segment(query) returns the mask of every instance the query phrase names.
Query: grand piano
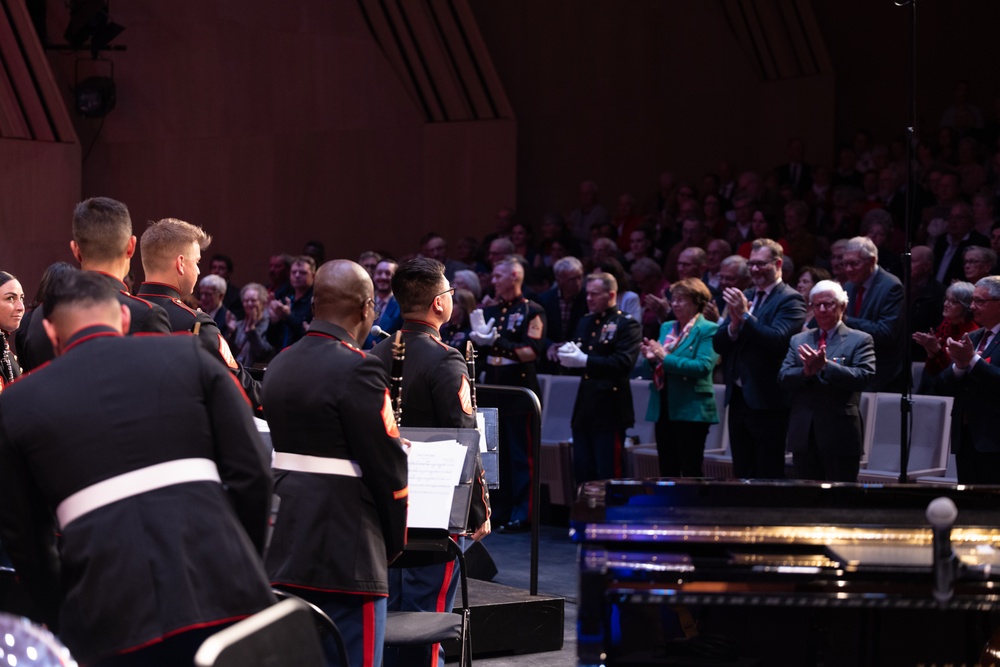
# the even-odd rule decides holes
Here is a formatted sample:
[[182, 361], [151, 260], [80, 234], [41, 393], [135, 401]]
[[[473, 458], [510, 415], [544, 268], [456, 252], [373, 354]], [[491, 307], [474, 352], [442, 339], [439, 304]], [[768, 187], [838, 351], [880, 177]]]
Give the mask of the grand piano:
[[634, 665], [970, 665], [979, 664], [980, 653], [1000, 623], [1000, 487], [933, 488], [921, 486], [679, 480], [615, 480], [585, 484], [572, 510], [571, 537], [579, 544], [580, 586], [578, 626], [579, 665], [630, 667]]

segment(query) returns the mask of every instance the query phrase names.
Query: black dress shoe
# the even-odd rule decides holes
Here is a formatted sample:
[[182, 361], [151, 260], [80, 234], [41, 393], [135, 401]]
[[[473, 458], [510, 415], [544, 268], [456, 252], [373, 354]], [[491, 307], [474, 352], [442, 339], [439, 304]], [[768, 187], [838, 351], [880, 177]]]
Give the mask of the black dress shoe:
[[527, 532], [530, 528], [530, 522], [518, 520], [513, 520], [503, 524], [502, 524], [497, 528], [497, 532], [504, 533], [518, 533]]

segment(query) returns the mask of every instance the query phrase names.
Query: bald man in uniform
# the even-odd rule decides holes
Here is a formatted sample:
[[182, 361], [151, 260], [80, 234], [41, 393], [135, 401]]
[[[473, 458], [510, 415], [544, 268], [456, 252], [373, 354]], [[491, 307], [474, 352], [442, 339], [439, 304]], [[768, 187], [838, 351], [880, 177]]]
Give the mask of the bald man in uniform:
[[343, 259], [321, 265], [315, 277], [313, 302], [314, 318], [306, 335], [273, 359], [266, 374], [262, 394], [274, 448], [275, 490], [282, 501], [264, 565], [274, 585], [288, 589], [322, 607], [334, 619], [343, 635], [352, 667], [381, 666], [388, 588], [388, 565], [405, 546], [407, 507], [407, 463], [391, 407], [386, 369], [378, 358], [362, 352], [361, 345], [375, 318], [372, 279], [362, 266]]

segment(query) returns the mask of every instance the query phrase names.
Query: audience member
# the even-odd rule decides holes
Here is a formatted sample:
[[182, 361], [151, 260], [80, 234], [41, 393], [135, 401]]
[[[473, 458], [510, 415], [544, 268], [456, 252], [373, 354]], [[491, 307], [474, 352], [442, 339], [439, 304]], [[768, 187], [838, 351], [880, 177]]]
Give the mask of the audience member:
[[703, 318], [702, 313], [711, 296], [706, 285], [696, 278], [685, 278], [674, 284], [671, 290], [671, 308], [676, 319], [663, 323], [658, 339], [645, 338], [640, 349], [643, 356], [654, 367], [653, 378], [646, 419], [654, 422], [660, 475], [664, 477], [701, 477], [705, 443], [710, 425], [719, 421], [712, 383], [712, 374], [718, 360], [712, 344], [718, 325]]
[[816, 236], [808, 229], [810, 214], [808, 204], [800, 200], [794, 200], [785, 205], [784, 210], [785, 234], [784, 238], [787, 242], [787, 253], [797, 266], [809, 265], [815, 262], [818, 250]]
[[471, 331], [470, 315], [477, 308], [477, 301], [472, 292], [466, 289], [456, 287], [453, 297], [453, 306], [452, 315], [448, 322], [442, 325], [440, 332], [442, 341], [464, 353], [466, 342], [470, 340], [469, 335]]
[[227, 315], [231, 312], [222, 304], [227, 285], [226, 280], [215, 274], [209, 273], [200, 278], [197, 291], [200, 309], [215, 321], [220, 330], [226, 330]]
[[641, 340], [639, 322], [617, 308], [617, 282], [611, 274], [595, 273], [587, 276], [585, 297], [589, 313], [580, 321], [573, 337], [576, 342], [566, 342], [558, 350], [558, 362], [568, 369], [582, 369], [583, 373], [572, 414], [574, 480], [577, 484], [597, 479], [621, 478], [625, 431], [634, 424], [630, 374], [635, 365]]
[[631, 268], [631, 275], [642, 305], [642, 316], [640, 320], [643, 338], [655, 338], [659, 331], [660, 325], [668, 312], [668, 305], [666, 296], [670, 285], [664, 278], [661, 268], [653, 259], [643, 258], [636, 261]]
[[848, 239], [842, 238], [834, 241], [830, 246], [830, 260], [831, 272], [833, 279], [843, 285], [848, 281], [847, 273], [843, 264], [843, 256], [847, 243]]
[[524, 258], [528, 267], [535, 266], [537, 251], [534, 245], [531, 230], [526, 224], [519, 222], [515, 222], [511, 228], [510, 239], [514, 246], [514, 253]]
[[289, 281], [293, 293], [283, 299], [274, 299], [268, 304], [267, 313], [270, 323], [267, 328], [267, 334], [270, 344], [279, 351], [289, 346], [304, 336], [312, 319], [313, 286], [316, 269], [313, 258], [304, 255], [297, 258], [292, 262]]
[[374, 251], [364, 251], [359, 257], [358, 262], [369, 274], [369, 276], [373, 276], [378, 263], [382, 260], [382, 255]]
[[478, 275], [475, 271], [462, 269], [456, 272], [451, 284], [458, 289], [464, 289], [472, 294], [477, 304], [482, 297], [482, 289], [480, 280]]
[[516, 213], [514, 209], [509, 207], [501, 207], [498, 211], [495, 217], [495, 230], [483, 238], [483, 246], [488, 248], [493, 241], [499, 238], [509, 238], [511, 227], [516, 217]]
[[643, 258], [649, 258], [658, 263], [662, 260], [662, 255], [654, 244], [654, 238], [655, 232], [651, 227], [644, 225], [632, 231], [629, 244], [629, 250], [624, 257], [625, 261], [624, 266], [629, 271], [633, 263]]
[[[683, 251], [693, 247], [704, 251], [711, 239], [707, 235], [704, 224], [701, 220], [688, 218], [681, 221], [681, 239], [668, 251], [664, 265], [666, 278], [671, 281], [675, 280], [680, 277], [678, 273], [678, 258]], [[701, 274], [694, 276], [700, 278]]]
[[949, 286], [945, 292], [940, 323], [934, 331], [913, 330], [912, 339], [924, 350], [926, 359], [923, 375], [917, 393], [934, 393], [934, 387], [941, 372], [950, 365], [952, 361], [947, 349], [947, 339], [960, 340], [964, 335], [979, 328], [973, 320], [972, 300], [974, 287], [972, 283], [957, 281]]
[[789, 140], [787, 146], [788, 162], [775, 168], [779, 183], [790, 187], [795, 198], [799, 198], [810, 190], [812, 183], [812, 167], [804, 162], [804, 144], [801, 138], [796, 137]]
[[[390, 335], [396, 332], [402, 325], [403, 319], [396, 299], [392, 292], [392, 279], [399, 265], [395, 260], [384, 258], [378, 264], [373, 275], [374, 293], [374, 308], [376, 312], [375, 324], [379, 326], [384, 333]], [[371, 349], [378, 341], [374, 335], [368, 333], [364, 343], [364, 349]]]
[[610, 222], [611, 218], [607, 210], [598, 203], [599, 194], [597, 184], [588, 180], [580, 184], [580, 202], [579, 207], [570, 212], [567, 217], [572, 235], [581, 246], [589, 247], [589, 230], [594, 223]]
[[732, 251], [731, 247], [728, 242], [721, 238], [717, 238], [709, 242], [706, 249], [705, 258], [705, 269], [703, 275], [699, 278], [714, 292], [719, 291], [719, 272], [723, 259], [731, 255]]
[[624, 253], [628, 251], [632, 232], [641, 225], [644, 219], [638, 212], [635, 198], [631, 194], [623, 193], [618, 197], [618, 211], [612, 222], [616, 232], [616, 237], [620, 251]]
[[900, 254], [894, 251], [891, 247], [894, 229], [891, 215], [883, 209], [871, 209], [863, 216], [860, 228], [860, 234], [872, 240], [879, 252], [879, 265], [883, 268], [901, 279], [903, 275], [903, 264]]
[[584, 267], [578, 258], [567, 257], [558, 261], [553, 267], [556, 285], [550, 289], [539, 294], [536, 301], [545, 311], [547, 324], [544, 345], [545, 353], [539, 360], [538, 368], [539, 372], [550, 374], [559, 374], [563, 367], [559, 365], [558, 350], [565, 342], [572, 341], [580, 321], [587, 313], [588, 306], [584, 286]]
[[949, 339], [946, 347], [954, 363], [942, 372], [938, 386], [941, 392], [955, 397], [952, 419], [952, 442], [955, 449], [958, 479], [959, 484], [1000, 484], [1000, 431], [996, 425], [995, 407], [1000, 385], [1000, 354], [996, 354], [998, 337], [1000, 330], [1000, 276], [990, 276], [980, 280], [975, 286], [971, 300], [974, 320], [982, 329], [957, 339]]
[[804, 330], [811, 328], [815, 325], [813, 318], [814, 316], [809, 296], [814, 286], [824, 280], [831, 280], [831, 275], [825, 269], [809, 266], [804, 266], [798, 272], [798, 276], [796, 280], [796, 289], [805, 301], [806, 305], [805, 321]]
[[290, 284], [290, 274], [293, 257], [287, 254], [282, 253], [273, 255], [269, 258], [268, 271], [268, 275], [270, 283], [268, 287], [271, 300], [281, 301], [292, 296], [294, 290]]
[[732, 287], [723, 291], [727, 312], [713, 339], [714, 350], [723, 356], [726, 388], [726, 403], [729, 407], [729, 431], [734, 473], [739, 478], [779, 479], [784, 477], [784, 453], [789, 414], [787, 398], [777, 385], [777, 377], [791, 338], [804, 325], [805, 303], [800, 294], [782, 281], [782, 247], [770, 238], [754, 241], [749, 263], [753, 288], [744, 292]]
[[789, 255], [789, 247], [787, 241], [781, 237], [776, 224], [768, 216], [764, 211], [758, 209], [752, 214], [751, 223], [751, 238], [740, 245], [737, 253], [747, 259], [749, 259], [755, 241], [762, 239], [768, 239], [773, 240], [778, 243], [782, 250], [782, 255]]
[[981, 191], [972, 197], [973, 226], [974, 230], [985, 237], [990, 237], [993, 229], [997, 222], [995, 215], [995, 198], [993, 194], [987, 191]]
[[997, 254], [990, 247], [969, 246], [965, 250], [964, 255], [963, 268], [965, 281], [974, 284], [982, 278], [992, 274], [997, 260]]
[[874, 341], [876, 357], [876, 371], [867, 384], [865, 391], [902, 391], [904, 347], [902, 323], [903, 288], [899, 279], [878, 266], [878, 250], [872, 241], [866, 237], [856, 237], [849, 240], [845, 247], [843, 263], [849, 282], [845, 285], [850, 305], [843, 319], [847, 326], [870, 334]]
[[258, 283], [247, 283], [241, 290], [241, 298], [244, 308], [244, 318], [237, 320], [234, 313], [229, 313], [226, 324], [227, 338], [237, 360], [245, 366], [250, 367], [267, 364], [279, 350], [273, 347], [268, 338], [267, 334], [270, 324], [270, 320], [266, 313], [268, 302], [267, 289]]
[[428, 257], [442, 263], [445, 267], [445, 274], [449, 280], [453, 279], [456, 271], [469, 268], [467, 264], [454, 260], [448, 258], [448, 244], [446, 240], [438, 234], [433, 232], [429, 232], [422, 237], [420, 241], [420, 254], [425, 257]]
[[[909, 288], [910, 292], [909, 300], [910, 306], [908, 324], [911, 332], [929, 332], [935, 329], [941, 321], [943, 304], [945, 296], [945, 287], [933, 278], [933, 252], [928, 246], [914, 246], [911, 251], [911, 271]], [[923, 362], [926, 358], [926, 350], [914, 341], [911, 345], [911, 360]]]
[[788, 423], [787, 450], [793, 454], [794, 476], [799, 479], [835, 482], [856, 482], [863, 450], [863, 424], [859, 409], [861, 393], [875, 372], [876, 363], [873, 339], [868, 333], [849, 329], [842, 320], [848, 304], [848, 296], [839, 284], [830, 280], [821, 280], [809, 292], [809, 302], [817, 325], [792, 337], [780, 371], [779, 384], [791, 397], [791, 416]]
[[221, 254], [216, 254], [211, 257], [209, 268], [209, 274], [213, 274], [222, 278], [226, 284], [225, 293], [223, 297], [222, 302], [226, 309], [233, 312], [238, 318], [242, 317], [243, 313], [240, 295], [240, 287], [231, 281], [234, 270], [234, 264], [232, 260], [229, 256]]
[[940, 236], [934, 245], [935, 263], [935, 278], [945, 286], [964, 277], [963, 255], [965, 248], [971, 246], [990, 247], [989, 239], [973, 229], [972, 207], [962, 201], [951, 206], [947, 222], [946, 233]]

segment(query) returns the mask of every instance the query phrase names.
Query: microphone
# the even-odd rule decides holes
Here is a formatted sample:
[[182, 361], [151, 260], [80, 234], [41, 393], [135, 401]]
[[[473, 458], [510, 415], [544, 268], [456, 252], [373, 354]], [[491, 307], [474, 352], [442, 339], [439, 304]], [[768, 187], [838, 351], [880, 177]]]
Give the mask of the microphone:
[[943, 606], [953, 596], [953, 588], [958, 568], [958, 560], [952, 549], [950, 539], [951, 531], [958, 514], [956, 506], [949, 497], [939, 497], [930, 502], [926, 511], [926, 517], [932, 526], [933, 538], [933, 565], [934, 575], [933, 594], [938, 603]]
[[388, 338], [392, 335], [385, 331], [378, 325], [373, 325], [371, 328], [370, 333], [378, 339], [383, 340]]

